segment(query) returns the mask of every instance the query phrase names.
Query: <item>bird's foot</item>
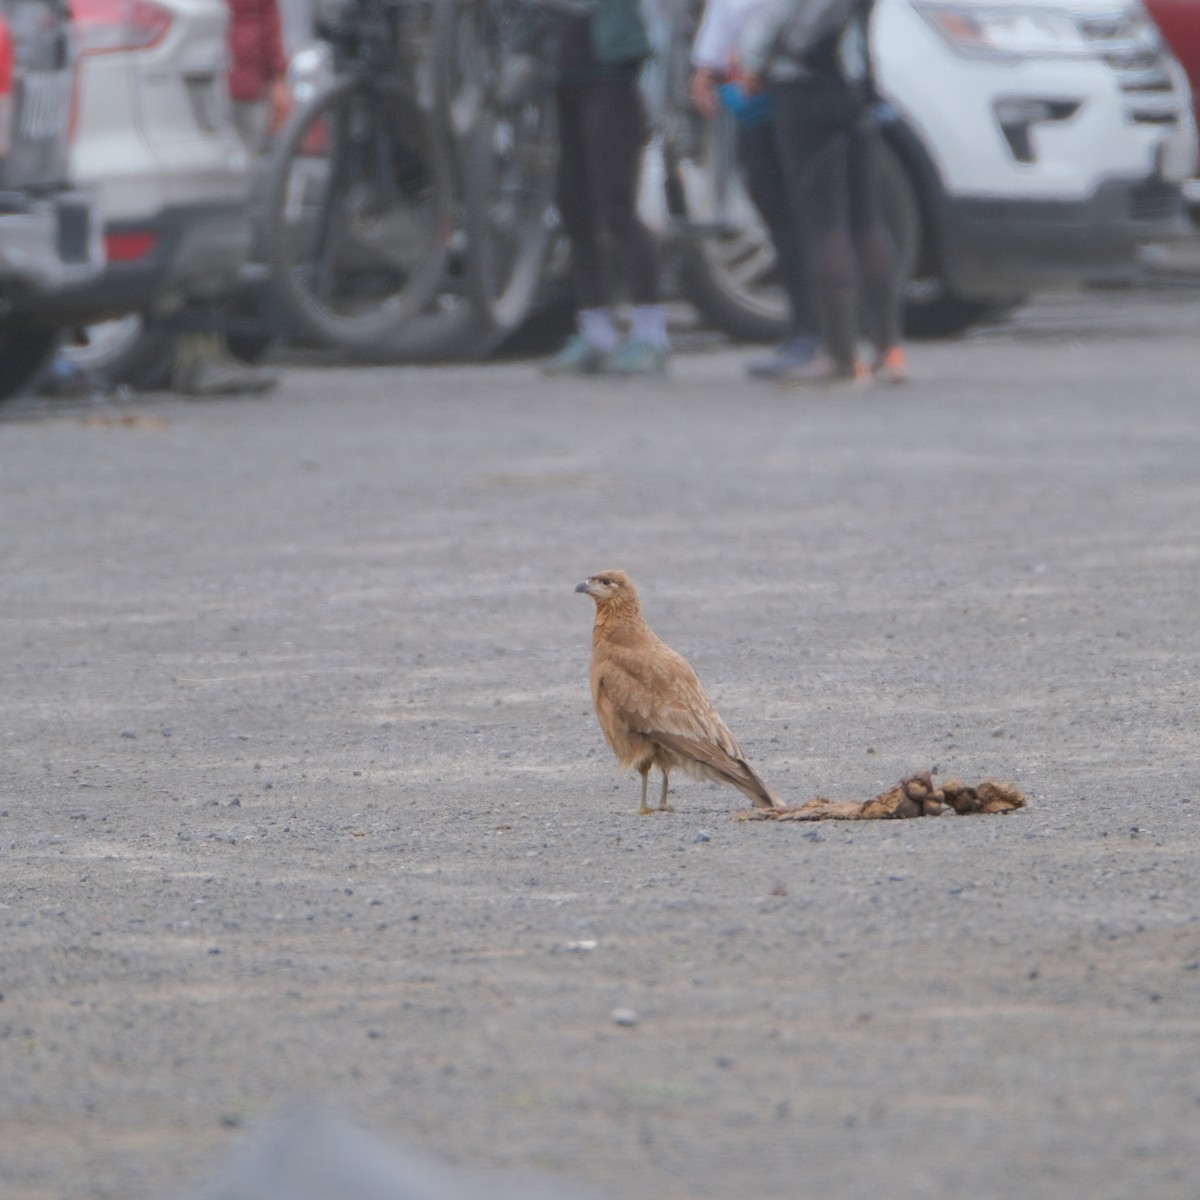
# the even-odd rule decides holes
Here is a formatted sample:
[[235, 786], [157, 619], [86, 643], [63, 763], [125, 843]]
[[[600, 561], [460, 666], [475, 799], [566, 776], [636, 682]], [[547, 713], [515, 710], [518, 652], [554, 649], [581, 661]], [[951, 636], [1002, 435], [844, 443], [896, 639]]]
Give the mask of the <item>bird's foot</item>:
[[659, 811], [664, 812], [673, 813], [674, 809], [670, 803], [664, 801], [659, 807]]

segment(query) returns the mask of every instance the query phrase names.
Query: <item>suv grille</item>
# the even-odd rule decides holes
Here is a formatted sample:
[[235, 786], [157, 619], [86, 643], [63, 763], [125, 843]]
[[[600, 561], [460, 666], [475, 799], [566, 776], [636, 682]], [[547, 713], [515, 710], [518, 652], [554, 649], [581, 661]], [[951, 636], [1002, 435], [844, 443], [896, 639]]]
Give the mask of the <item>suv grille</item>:
[[1087, 43], [1116, 73], [1119, 86], [1127, 98], [1126, 115], [1133, 123], [1175, 125], [1180, 121], [1183, 98], [1176, 92], [1165, 64], [1159, 36], [1154, 28], [1145, 18], [1129, 13], [1080, 17], [1078, 22], [1081, 35]]

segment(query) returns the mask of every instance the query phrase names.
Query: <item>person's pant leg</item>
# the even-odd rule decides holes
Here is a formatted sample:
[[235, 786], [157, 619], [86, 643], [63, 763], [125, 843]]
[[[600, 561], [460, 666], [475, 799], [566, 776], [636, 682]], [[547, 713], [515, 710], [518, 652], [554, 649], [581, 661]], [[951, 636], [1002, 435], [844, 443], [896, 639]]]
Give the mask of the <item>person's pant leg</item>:
[[587, 87], [585, 144], [592, 186], [590, 190], [598, 231], [600, 256], [610, 255], [631, 302], [640, 305], [653, 304], [659, 301], [660, 253], [657, 239], [640, 218], [637, 205], [643, 155], [651, 133], [642, 95], [636, 78], [601, 80]]
[[778, 275], [790, 301], [792, 334], [811, 332], [815, 326], [809, 291], [809, 284], [799, 232], [791, 216], [787, 184], [775, 145], [775, 131], [769, 122], [755, 127], [740, 127], [737, 132], [737, 154], [750, 198], [768, 229], [776, 255]]

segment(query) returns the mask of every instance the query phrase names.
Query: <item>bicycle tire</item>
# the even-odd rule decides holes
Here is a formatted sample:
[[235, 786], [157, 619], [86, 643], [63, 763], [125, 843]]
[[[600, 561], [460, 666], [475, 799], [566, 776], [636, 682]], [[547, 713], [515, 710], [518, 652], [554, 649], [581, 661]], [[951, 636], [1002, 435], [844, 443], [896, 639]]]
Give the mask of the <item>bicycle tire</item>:
[[452, 229], [451, 185], [445, 150], [438, 143], [428, 115], [404, 86], [342, 75], [294, 114], [278, 139], [269, 163], [265, 188], [266, 254], [275, 294], [296, 332], [323, 345], [344, 350], [367, 350], [387, 342], [428, 305], [440, 285]]
[[488, 320], [504, 334], [516, 328], [525, 317], [538, 290], [551, 243], [557, 148], [556, 108], [543, 63], [533, 54], [507, 55], [473, 137], [466, 185], [467, 279], [469, 295]]

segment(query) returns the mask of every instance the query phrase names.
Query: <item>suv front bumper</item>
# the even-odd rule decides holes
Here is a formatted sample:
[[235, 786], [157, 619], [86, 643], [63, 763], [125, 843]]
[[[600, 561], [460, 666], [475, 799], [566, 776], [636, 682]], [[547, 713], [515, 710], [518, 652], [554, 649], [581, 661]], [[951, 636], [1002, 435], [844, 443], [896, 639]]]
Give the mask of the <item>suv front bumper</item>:
[[1104, 181], [1088, 198], [1078, 200], [942, 197], [940, 261], [945, 279], [957, 294], [991, 296], [1000, 291], [1024, 292], [1048, 284], [1109, 277], [1132, 272], [1142, 245], [1171, 240], [1191, 232], [1183, 186], [1151, 175], [1144, 178], [1112, 178]]

